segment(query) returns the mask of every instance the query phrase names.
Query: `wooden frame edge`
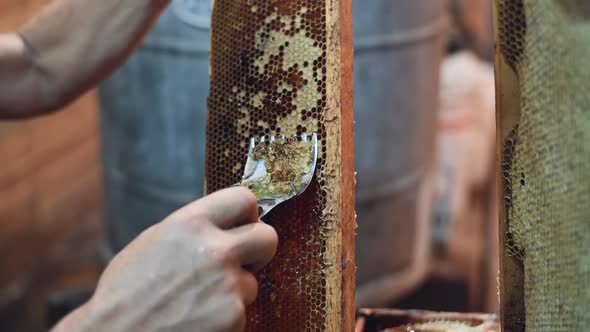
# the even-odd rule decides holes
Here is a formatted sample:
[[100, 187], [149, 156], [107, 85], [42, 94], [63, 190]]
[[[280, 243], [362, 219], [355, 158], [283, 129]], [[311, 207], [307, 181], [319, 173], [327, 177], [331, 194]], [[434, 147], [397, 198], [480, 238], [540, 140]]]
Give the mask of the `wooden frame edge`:
[[328, 203], [323, 218], [329, 229], [333, 229], [337, 232], [326, 231], [327, 253], [325, 261], [327, 268], [327, 288], [328, 308], [327, 331], [353, 331], [355, 323], [354, 296], [355, 289], [354, 238], [355, 227], [354, 192], [354, 156], [353, 83], [353, 49], [352, 0], [326, 0], [328, 45], [327, 52], [327, 81], [328, 97], [325, 122], [327, 137], [326, 144], [332, 146], [327, 150], [339, 152], [328, 157], [325, 171], [333, 174], [323, 174], [328, 186], [334, 189], [327, 202], [336, 202], [336, 204]]
[[507, 248], [509, 244], [508, 233], [507, 207], [504, 202], [507, 194], [504, 187], [503, 176], [504, 148], [505, 142], [514, 128], [518, 125], [520, 117], [520, 88], [518, 75], [506, 61], [500, 49], [500, 40], [498, 4], [499, 0], [493, 0], [493, 10], [494, 24], [493, 28], [494, 40], [494, 61], [496, 100], [497, 165], [499, 205], [499, 252], [500, 264], [498, 285], [500, 302], [502, 330], [513, 332], [524, 331], [525, 323], [524, 290], [524, 271], [522, 262], [517, 258], [509, 254]]

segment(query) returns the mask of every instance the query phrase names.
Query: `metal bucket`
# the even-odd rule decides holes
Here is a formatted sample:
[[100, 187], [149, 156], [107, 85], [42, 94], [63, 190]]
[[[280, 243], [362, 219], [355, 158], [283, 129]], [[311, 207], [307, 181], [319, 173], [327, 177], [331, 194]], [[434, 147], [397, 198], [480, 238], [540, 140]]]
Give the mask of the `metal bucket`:
[[102, 150], [105, 184], [108, 236], [111, 251], [117, 252], [146, 228], [160, 221], [176, 209], [202, 195], [204, 184], [206, 101], [209, 87], [208, 60], [211, 0], [174, 0], [139, 49], [124, 66], [100, 87]]
[[447, 23], [446, 0], [403, 0], [398, 1], [384, 0], [367, 1], [355, 0], [354, 4], [355, 36], [355, 131], [357, 182], [356, 204], [359, 224], [356, 248], [357, 266], [357, 304], [361, 306], [380, 306], [389, 304], [419, 285], [427, 275], [427, 262], [430, 252], [430, 223], [433, 191], [432, 184], [435, 157], [436, 115], [439, 80], [439, 68], [443, 53]]

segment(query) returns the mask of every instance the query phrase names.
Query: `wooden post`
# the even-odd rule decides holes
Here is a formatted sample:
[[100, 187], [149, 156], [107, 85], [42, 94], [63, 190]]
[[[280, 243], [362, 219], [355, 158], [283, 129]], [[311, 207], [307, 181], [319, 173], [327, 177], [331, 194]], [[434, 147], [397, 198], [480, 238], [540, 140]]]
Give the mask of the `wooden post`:
[[213, 192], [237, 182], [242, 174], [250, 137], [277, 135], [299, 135], [304, 132], [317, 132], [320, 140], [320, 155], [315, 179], [305, 193], [272, 211], [264, 220], [277, 229], [280, 241], [277, 255], [268, 267], [258, 275], [260, 287], [258, 299], [248, 310], [248, 331], [352, 331], [354, 327], [354, 191], [352, 27], [352, 0], [308, 0], [290, 1], [268, 0], [215, 0], [212, 21], [211, 80], [207, 137], [207, 165], [206, 172], [207, 192]]
[[511, 142], [511, 132], [517, 126], [520, 116], [520, 91], [518, 77], [514, 67], [508, 63], [503, 53], [498, 50], [500, 43], [498, 1], [493, 2], [495, 53], [495, 66], [497, 142], [497, 158], [499, 173], [498, 179], [499, 183], [499, 229], [500, 253], [499, 289], [501, 313], [501, 324], [504, 331], [524, 331], [525, 308], [524, 303], [524, 272], [523, 263], [517, 258], [509, 254], [507, 247], [509, 245], [507, 219], [510, 196], [506, 182], [512, 157]]

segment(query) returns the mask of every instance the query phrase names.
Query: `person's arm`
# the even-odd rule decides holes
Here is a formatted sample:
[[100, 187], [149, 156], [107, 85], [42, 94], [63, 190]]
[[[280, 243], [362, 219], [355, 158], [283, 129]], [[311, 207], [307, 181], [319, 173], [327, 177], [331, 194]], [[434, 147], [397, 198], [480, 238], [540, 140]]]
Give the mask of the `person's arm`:
[[55, 110], [71, 101], [106, 77], [123, 62], [140, 41], [170, 0], [55, 0], [15, 33], [0, 34], [0, 118], [22, 118], [46, 113]]
[[253, 302], [257, 294], [258, 285], [253, 273], [268, 263], [276, 251], [277, 235], [272, 227], [259, 221], [256, 197], [246, 188], [231, 188], [215, 193], [185, 207], [143, 233], [113, 259], [101, 277], [95, 293], [90, 301], [68, 316], [54, 328], [52, 332], [104, 332], [140, 331], [145, 332], [168, 331], [194, 331], [209, 332], [242, 331], [245, 324], [245, 306]]

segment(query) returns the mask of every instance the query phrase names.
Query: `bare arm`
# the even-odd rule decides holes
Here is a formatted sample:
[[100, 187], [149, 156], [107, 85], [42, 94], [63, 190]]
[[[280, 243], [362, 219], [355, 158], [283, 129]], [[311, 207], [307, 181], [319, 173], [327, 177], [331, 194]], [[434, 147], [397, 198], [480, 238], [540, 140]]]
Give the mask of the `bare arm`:
[[16, 33], [0, 34], [0, 118], [20, 118], [47, 113], [65, 105], [109, 75], [113, 70], [121, 64], [138, 44], [160, 13], [170, 0], [55, 0], [45, 8], [42, 12], [27, 23]]

